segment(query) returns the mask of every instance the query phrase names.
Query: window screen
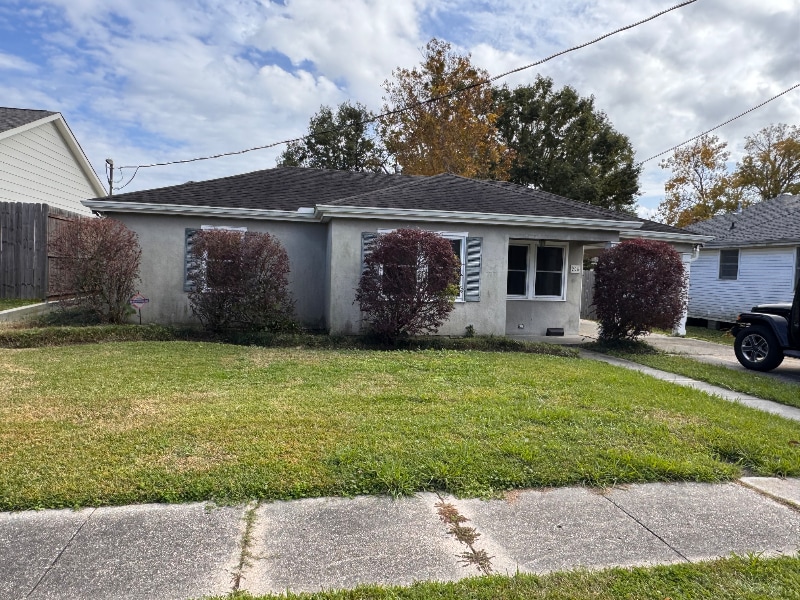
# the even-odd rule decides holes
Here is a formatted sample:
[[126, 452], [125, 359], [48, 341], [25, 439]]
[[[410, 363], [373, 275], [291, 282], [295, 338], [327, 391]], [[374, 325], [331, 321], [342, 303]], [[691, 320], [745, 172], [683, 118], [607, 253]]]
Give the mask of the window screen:
[[509, 245], [508, 254], [507, 294], [513, 296], [525, 296], [527, 293], [527, 277], [528, 251], [529, 247], [526, 245]]

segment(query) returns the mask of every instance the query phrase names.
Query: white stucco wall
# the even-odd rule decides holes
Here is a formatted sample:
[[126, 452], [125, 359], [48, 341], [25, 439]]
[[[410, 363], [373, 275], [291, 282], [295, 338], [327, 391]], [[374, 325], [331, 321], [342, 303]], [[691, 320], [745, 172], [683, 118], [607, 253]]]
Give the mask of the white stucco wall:
[[[532, 239], [564, 240], [570, 242], [567, 269], [571, 264], [578, 265], [582, 264], [583, 244], [616, 240], [616, 235], [610, 232], [560, 229], [541, 229], [485, 225], [475, 226], [436, 222], [417, 222], [400, 225], [397, 221], [336, 219], [331, 222], [330, 237], [330, 266], [328, 287], [331, 291], [327, 311], [331, 333], [356, 334], [362, 330], [361, 313], [353, 301], [361, 270], [361, 233], [407, 226], [442, 232], [465, 232], [471, 237], [483, 237], [480, 302], [457, 302], [453, 311], [438, 333], [442, 335], [462, 336], [467, 326], [472, 325], [478, 335], [504, 335], [509, 334], [544, 335], [547, 327], [563, 327], [566, 334], [578, 333], [582, 275], [567, 273], [566, 301], [508, 300], [506, 291], [508, 243], [510, 239]], [[518, 323], [525, 323], [524, 330], [517, 330]]]
[[50, 206], [87, 215], [91, 213], [80, 201], [97, 196], [97, 189], [92, 186], [54, 122], [48, 122], [25, 130], [0, 140], [0, 202], [46, 203]]
[[142, 250], [140, 292], [151, 301], [141, 309], [143, 322], [156, 322], [164, 324], [196, 323], [189, 306], [188, 297], [184, 287], [185, 228], [200, 229], [202, 225], [236, 227], [247, 227], [248, 231], [268, 232], [281, 242], [289, 255], [290, 265], [289, 282], [298, 320], [305, 326], [311, 328], [324, 328], [324, 304], [326, 264], [326, 226], [319, 223], [302, 223], [286, 221], [264, 221], [260, 220], [128, 214], [120, 213], [108, 215], [120, 220], [137, 233]]

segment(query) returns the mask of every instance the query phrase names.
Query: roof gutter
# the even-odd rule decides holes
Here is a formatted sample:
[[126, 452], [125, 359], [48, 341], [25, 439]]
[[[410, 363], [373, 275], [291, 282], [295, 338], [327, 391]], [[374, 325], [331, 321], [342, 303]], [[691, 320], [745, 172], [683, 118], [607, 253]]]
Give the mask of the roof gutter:
[[696, 244], [703, 244], [714, 239], [714, 236], [701, 235], [697, 234], [663, 232], [651, 231], [620, 231], [620, 239], [632, 239], [636, 238], [678, 243], [681, 242]]
[[539, 227], [548, 226], [572, 229], [596, 229], [617, 231], [639, 229], [643, 224], [639, 221], [620, 221], [601, 219], [596, 219], [487, 213], [457, 213], [448, 211], [413, 209], [395, 209], [330, 205], [317, 205], [314, 213], [319, 220], [326, 221], [336, 217], [345, 217], [359, 219], [401, 219], [405, 221], [433, 221], [455, 223], [480, 224]]
[[243, 218], [271, 220], [308, 221], [327, 221], [334, 217], [345, 217], [361, 219], [401, 219], [405, 221], [431, 221], [455, 223], [538, 227], [548, 226], [575, 229], [593, 229], [619, 231], [628, 231], [641, 227], [642, 223], [638, 221], [616, 221], [612, 220], [484, 213], [455, 213], [451, 211], [395, 209], [319, 205], [312, 209], [303, 208], [296, 211], [291, 211], [202, 206], [126, 202], [113, 200], [113, 197], [86, 200], [81, 203], [96, 212], [136, 213], [214, 217]]
[[94, 199], [81, 202], [93, 211], [102, 212], [129, 213], [136, 213], [214, 217], [245, 218], [271, 220], [309, 221], [318, 221], [313, 212], [306, 209], [295, 211], [252, 209], [225, 207], [199, 206], [124, 202], [105, 199]]

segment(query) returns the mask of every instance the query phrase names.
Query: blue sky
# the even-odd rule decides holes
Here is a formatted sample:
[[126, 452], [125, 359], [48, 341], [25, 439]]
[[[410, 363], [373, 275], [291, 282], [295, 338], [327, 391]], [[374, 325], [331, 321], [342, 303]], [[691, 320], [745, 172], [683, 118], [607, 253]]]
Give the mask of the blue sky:
[[[465, 0], [157, 0], [0, 0], [0, 78], [5, 106], [54, 110], [63, 114], [102, 179], [104, 159], [111, 156], [118, 166], [178, 160], [244, 149], [302, 135], [321, 104], [334, 106], [345, 100], [359, 101], [375, 111], [382, 107], [382, 84], [395, 68], [418, 65], [425, 42], [435, 36], [472, 55], [473, 63], [495, 74], [524, 65], [674, 6], [677, 0], [499, 0], [494, 2]], [[617, 129], [629, 136], [640, 161], [720, 123], [800, 81], [800, 7], [795, 0], [700, 0], [656, 20], [504, 80], [511, 87], [532, 81], [538, 73], [552, 77], [557, 86], [572, 85], [582, 96], [592, 95]], [[142, 169], [125, 191], [230, 175], [274, 166], [280, 148], [209, 161]], [[745, 137], [772, 123], [800, 124], [800, 88], [716, 132], [729, 146], [732, 168], [741, 155]], [[649, 215], [661, 199], [667, 173], [656, 160], [645, 163], [639, 213]]]

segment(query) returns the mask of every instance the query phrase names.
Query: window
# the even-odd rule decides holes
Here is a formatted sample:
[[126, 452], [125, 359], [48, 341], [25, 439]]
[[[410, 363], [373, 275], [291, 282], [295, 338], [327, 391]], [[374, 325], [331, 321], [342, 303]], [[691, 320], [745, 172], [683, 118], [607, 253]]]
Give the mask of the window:
[[[192, 251], [195, 236], [199, 230], [188, 227], [185, 231], [184, 269], [184, 291], [188, 292], [194, 290], [189, 280], [189, 271], [197, 265], [197, 259], [193, 256]], [[203, 225], [200, 230], [212, 230], [217, 229], [237, 231], [244, 233], [248, 230], [246, 227], [222, 227]], [[205, 265], [205, 258], [200, 260], [200, 265]]]
[[[436, 233], [449, 241], [453, 251], [461, 265], [461, 281], [458, 287], [458, 295], [455, 301], [462, 302], [475, 302], [480, 300], [481, 243], [484, 238], [468, 238], [466, 232], [438, 231]], [[394, 229], [379, 229], [377, 234], [367, 232], [361, 233], [361, 268], [364, 269], [364, 260], [377, 236], [394, 231]]]
[[719, 267], [719, 273], [718, 278], [721, 280], [737, 280], [738, 276], [739, 250], [735, 249], [733, 250], [720, 250]]
[[535, 242], [511, 242], [508, 248], [507, 296], [520, 299], [536, 299], [559, 300], [565, 299], [565, 282], [567, 250], [566, 244], [550, 245], [545, 245]]

